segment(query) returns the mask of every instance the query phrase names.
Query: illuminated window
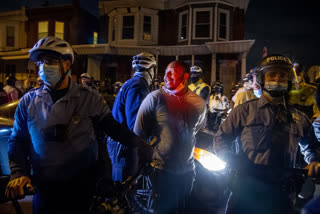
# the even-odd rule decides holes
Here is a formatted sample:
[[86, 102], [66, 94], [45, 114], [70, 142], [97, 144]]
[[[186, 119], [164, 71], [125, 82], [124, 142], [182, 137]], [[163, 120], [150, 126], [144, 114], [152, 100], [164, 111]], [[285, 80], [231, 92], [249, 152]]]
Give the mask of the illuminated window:
[[40, 21], [42, 22], [38, 22], [38, 39], [40, 39], [44, 37], [47, 37], [48, 35], [48, 21]]
[[98, 42], [98, 34], [99, 33], [95, 32], [93, 34], [93, 44], [97, 44]]
[[187, 39], [188, 23], [188, 12], [186, 11], [181, 13], [180, 12], [179, 19], [179, 40], [185, 40]]
[[55, 24], [55, 37], [62, 39], [64, 39], [64, 22], [60, 22], [56, 21]]
[[152, 24], [152, 17], [150, 16], [144, 16], [143, 31], [143, 39], [145, 40], [149, 40], [149, 42], [152, 38], [151, 36]]
[[228, 25], [229, 27], [229, 11], [224, 10], [220, 9], [219, 12], [219, 17], [218, 39], [221, 40], [227, 40], [228, 38], [229, 30]]
[[123, 16], [122, 34], [122, 39], [133, 39], [134, 37], [134, 16], [132, 15], [128, 16]]
[[194, 23], [193, 38], [202, 39], [210, 39], [212, 36], [212, 9], [200, 8], [202, 9], [195, 9], [194, 16]]
[[10, 47], [14, 47], [14, 27], [12, 26], [7, 26], [7, 46]]

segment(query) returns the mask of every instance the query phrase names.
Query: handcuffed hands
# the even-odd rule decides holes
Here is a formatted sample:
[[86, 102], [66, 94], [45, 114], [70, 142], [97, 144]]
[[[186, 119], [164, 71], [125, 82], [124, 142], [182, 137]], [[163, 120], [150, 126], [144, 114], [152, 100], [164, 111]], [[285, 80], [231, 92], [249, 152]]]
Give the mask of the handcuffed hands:
[[32, 186], [30, 178], [26, 176], [21, 176], [23, 177], [16, 178], [8, 182], [6, 189], [5, 194], [7, 198], [12, 200], [15, 199], [20, 199], [25, 197], [25, 194], [24, 187], [26, 187], [28, 191], [32, 192], [33, 190], [34, 192], [34, 187]]
[[141, 145], [137, 147], [138, 156], [141, 161], [142, 162], [149, 163], [153, 161], [153, 150], [152, 146], [149, 145], [145, 142], [144, 141], [142, 145], [141, 143]]

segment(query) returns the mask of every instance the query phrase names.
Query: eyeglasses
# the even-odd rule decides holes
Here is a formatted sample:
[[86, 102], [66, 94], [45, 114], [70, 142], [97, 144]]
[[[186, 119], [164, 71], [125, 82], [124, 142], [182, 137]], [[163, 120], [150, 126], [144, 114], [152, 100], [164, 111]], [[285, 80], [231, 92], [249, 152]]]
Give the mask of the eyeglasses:
[[40, 60], [36, 62], [35, 61], [35, 65], [39, 67], [39, 66], [43, 64], [54, 65], [59, 64], [59, 60], [53, 59], [44, 59], [46, 60], [42, 59]]

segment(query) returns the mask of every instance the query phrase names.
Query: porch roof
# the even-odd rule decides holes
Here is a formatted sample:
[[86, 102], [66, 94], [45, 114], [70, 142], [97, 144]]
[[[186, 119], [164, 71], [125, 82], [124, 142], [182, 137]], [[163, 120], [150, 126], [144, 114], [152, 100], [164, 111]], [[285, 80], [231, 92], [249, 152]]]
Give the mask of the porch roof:
[[[155, 55], [170, 56], [198, 55], [203, 55], [223, 53], [241, 53], [248, 52], [256, 40], [236, 40], [238, 41], [214, 42], [208, 42], [204, 44], [200, 45], [185, 45], [163, 46], [128, 46], [120, 45], [98, 44], [94, 45], [90, 44], [78, 45], [74, 45], [72, 46], [75, 52], [80, 55], [101, 55], [105, 54], [114, 55], [119, 55], [132, 56], [142, 52], [148, 52]], [[14, 51], [0, 52], [0, 59], [4, 60], [25, 59], [29, 58], [28, 49], [22, 49], [18, 51]]]
[[76, 53], [80, 55], [100, 54], [121, 55], [127, 55], [131, 56], [143, 52], [148, 52], [155, 55], [172, 56], [195, 55], [204, 55], [218, 53], [239, 53], [248, 52], [253, 44], [254, 44], [255, 40], [236, 40], [238, 41], [216, 42], [208, 42], [202, 45], [185, 45], [163, 46], [133, 46], [101, 44], [93, 45], [74, 45], [73, 47]]

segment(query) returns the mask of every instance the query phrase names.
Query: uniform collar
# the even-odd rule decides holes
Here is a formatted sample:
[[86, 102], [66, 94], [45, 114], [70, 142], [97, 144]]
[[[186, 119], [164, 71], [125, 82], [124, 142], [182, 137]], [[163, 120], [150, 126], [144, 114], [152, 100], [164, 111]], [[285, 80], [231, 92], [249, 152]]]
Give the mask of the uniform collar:
[[[258, 106], [256, 107], [260, 108], [264, 107], [262, 106], [268, 105], [272, 106], [271, 101], [268, 100], [265, 96], [266, 96], [264, 92], [259, 99], [258, 102]], [[283, 105], [285, 109], [287, 108], [285, 103], [284, 102], [276, 104], [276, 106], [281, 105]]]
[[259, 98], [258, 103], [258, 108], [261, 108], [266, 105], [271, 105], [270, 101], [266, 98], [264, 94], [261, 94], [263, 95]]
[[[80, 92], [78, 84], [73, 82], [69, 77], [69, 84], [67, 93], [59, 100], [62, 101], [67, 100], [73, 97], [80, 97]], [[49, 93], [50, 89], [47, 85], [43, 85], [45, 86], [39, 88], [36, 93], [37, 96], [41, 97], [45, 96], [50, 95]]]

